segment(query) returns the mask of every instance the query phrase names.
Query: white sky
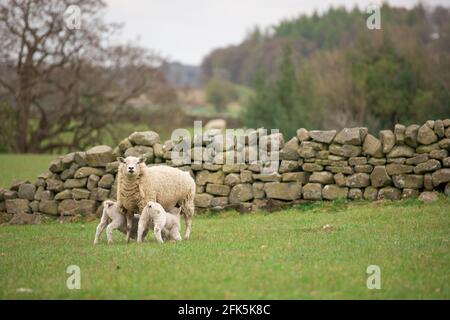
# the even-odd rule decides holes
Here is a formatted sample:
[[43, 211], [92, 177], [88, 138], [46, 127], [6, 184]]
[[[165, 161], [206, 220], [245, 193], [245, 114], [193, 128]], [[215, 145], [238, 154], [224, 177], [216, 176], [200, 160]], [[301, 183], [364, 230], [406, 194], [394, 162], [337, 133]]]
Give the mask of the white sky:
[[[171, 61], [178, 61], [183, 63], [196, 65], [200, 64], [204, 56], [216, 48], [239, 43], [253, 26], [258, 25], [264, 27], [272, 25], [284, 18], [295, 17], [303, 13], [310, 14], [315, 10], [322, 12], [332, 6], [345, 6], [351, 9], [357, 3], [360, 8], [364, 8], [371, 3], [378, 4], [382, 1], [372, 0], [312, 0], [308, 1], [292, 0], [131, 0], [106, 0], [108, 7], [105, 17], [108, 21], [125, 23], [124, 29], [120, 37], [120, 41], [133, 41], [137, 40], [140, 45], [153, 49]], [[396, 6], [405, 6], [410, 7], [419, 2], [415, 0], [390, 0], [389, 3]], [[450, 0], [423, 0], [424, 5], [432, 5], [441, 4], [449, 6]]]

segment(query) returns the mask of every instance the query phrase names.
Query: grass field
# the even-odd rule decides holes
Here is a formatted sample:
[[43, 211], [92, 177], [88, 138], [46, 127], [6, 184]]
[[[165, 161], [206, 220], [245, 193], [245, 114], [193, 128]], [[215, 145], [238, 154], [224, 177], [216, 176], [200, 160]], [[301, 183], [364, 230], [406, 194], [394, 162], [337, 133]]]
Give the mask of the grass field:
[[37, 176], [43, 172], [48, 168], [51, 161], [57, 157], [56, 155], [31, 155], [9, 154], [0, 154], [0, 188], [6, 188], [10, 187], [12, 180], [29, 180], [32, 182], [36, 181]]
[[[98, 247], [92, 245], [96, 222], [65, 224], [52, 223], [36, 226], [0, 226], [0, 298], [100, 299], [104, 298], [185, 299], [309, 299], [313, 298], [400, 299], [450, 299], [450, 198], [441, 197], [436, 203], [423, 204], [416, 200], [383, 203], [345, 202], [318, 203], [270, 214], [262, 213], [240, 215], [235, 212], [199, 215], [194, 221], [192, 240], [179, 243], [157, 244], [151, 235], [149, 241], [141, 245], [134, 243], [126, 245], [122, 233], [115, 233], [115, 245], [107, 245], [104, 234]], [[66, 268], [70, 265], [78, 265], [81, 270], [81, 290], [69, 290], [66, 286], [67, 275]], [[378, 265], [381, 270], [381, 290], [369, 290], [366, 286], [367, 277], [366, 270], [369, 265]], [[31, 289], [20, 292], [19, 288]]]

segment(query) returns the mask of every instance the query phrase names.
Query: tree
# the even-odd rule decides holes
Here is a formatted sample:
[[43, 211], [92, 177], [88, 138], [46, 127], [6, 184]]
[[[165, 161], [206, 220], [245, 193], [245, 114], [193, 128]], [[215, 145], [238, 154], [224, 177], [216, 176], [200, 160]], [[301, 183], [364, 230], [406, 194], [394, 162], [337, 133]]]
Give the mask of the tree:
[[231, 82], [217, 78], [213, 78], [209, 80], [206, 86], [206, 97], [208, 102], [214, 105], [217, 111], [221, 113], [225, 111], [227, 105], [232, 101], [237, 99], [237, 94], [236, 90]]
[[[112, 46], [108, 45], [115, 32], [119, 29], [118, 25], [106, 23], [101, 19], [101, 13], [105, 6], [101, 0], [57, 1], [8, 0], [0, 2], [0, 40], [2, 47], [0, 54], [0, 97], [14, 114], [15, 130], [12, 137], [8, 138], [8, 147], [16, 152], [50, 152], [56, 148], [82, 148], [92, 143], [106, 126], [125, 117], [131, 112], [130, 101], [144, 94], [152, 95], [157, 87], [164, 86], [159, 67], [161, 60], [158, 56], [141, 48], [128, 45], [124, 46]], [[81, 29], [69, 29], [64, 22], [64, 11], [70, 5], [78, 5], [82, 14]], [[0, 134], [8, 134], [1, 129]]]

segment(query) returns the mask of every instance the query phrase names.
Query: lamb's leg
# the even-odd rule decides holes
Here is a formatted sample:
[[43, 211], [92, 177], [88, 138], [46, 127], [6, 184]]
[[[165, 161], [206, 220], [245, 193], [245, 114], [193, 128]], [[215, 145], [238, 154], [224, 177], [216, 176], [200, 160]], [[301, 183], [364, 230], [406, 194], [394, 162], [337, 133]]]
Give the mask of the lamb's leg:
[[154, 229], [154, 233], [156, 240], [160, 243], [164, 243], [164, 242], [161, 235], [162, 228], [157, 224], [155, 224]]
[[94, 241], [94, 245], [98, 244], [100, 235], [108, 224], [108, 218], [106, 214], [103, 214], [101, 220], [96, 229], [96, 232]]
[[109, 245], [113, 243], [113, 237], [112, 235], [114, 230], [119, 229], [121, 225], [123, 222], [120, 220], [113, 220], [106, 228], [107, 237]]
[[143, 212], [140, 217], [139, 219], [137, 235], [137, 243], [142, 243], [143, 241], [144, 232], [147, 230], [150, 218], [148, 214], [145, 212]]
[[181, 241], [182, 239], [179, 228], [177, 227], [175, 227], [170, 230], [170, 238], [177, 241]]
[[184, 237], [187, 241], [190, 237], [190, 236], [192, 225], [192, 218], [194, 214], [194, 205], [193, 201], [189, 201], [189, 202], [183, 205], [182, 208], [182, 209], [184, 216], [186, 226], [185, 237]]

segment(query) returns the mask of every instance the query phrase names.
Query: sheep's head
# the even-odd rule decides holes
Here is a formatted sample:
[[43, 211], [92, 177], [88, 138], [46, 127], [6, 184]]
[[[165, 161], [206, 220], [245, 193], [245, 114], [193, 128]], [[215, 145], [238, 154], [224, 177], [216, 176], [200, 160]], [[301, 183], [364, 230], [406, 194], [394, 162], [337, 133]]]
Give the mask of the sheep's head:
[[118, 160], [121, 164], [119, 170], [122, 170], [122, 174], [129, 177], [136, 177], [140, 175], [141, 171], [141, 164], [145, 164], [145, 158], [141, 157], [136, 157], [130, 156], [125, 158], [119, 157]]

